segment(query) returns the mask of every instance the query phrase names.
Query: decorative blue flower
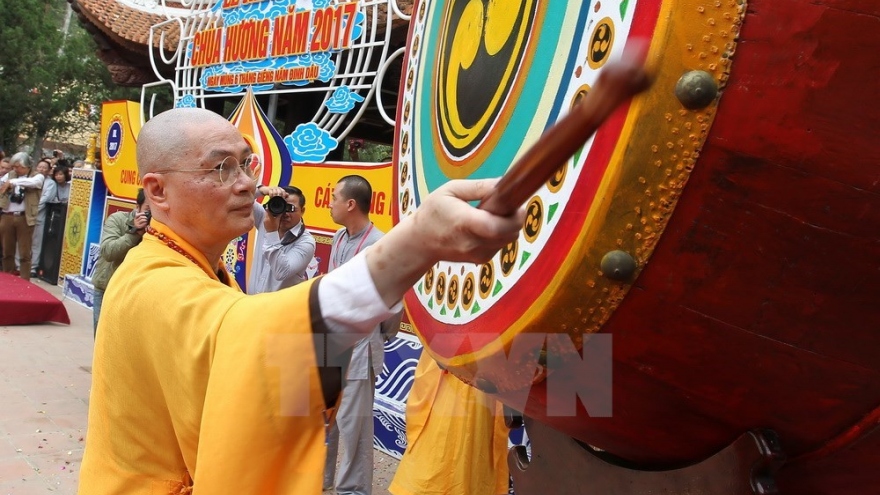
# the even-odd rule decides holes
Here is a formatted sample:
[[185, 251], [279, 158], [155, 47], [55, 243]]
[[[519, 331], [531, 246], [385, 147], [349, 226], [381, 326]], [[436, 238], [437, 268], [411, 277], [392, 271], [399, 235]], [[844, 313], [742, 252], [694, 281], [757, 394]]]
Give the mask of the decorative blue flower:
[[196, 108], [196, 102], [195, 97], [191, 94], [186, 94], [181, 98], [176, 101], [175, 106], [177, 108]]
[[292, 133], [283, 139], [290, 153], [292, 161], [298, 162], [322, 163], [330, 152], [337, 147], [338, 141], [334, 138], [326, 131], [322, 129], [316, 124], [312, 122], [299, 124]]
[[353, 109], [358, 102], [363, 102], [364, 98], [358, 94], [351, 91], [348, 86], [341, 86], [335, 90], [330, 99], [329, 99], [324, 103], [331, 113], [337, 113], [342, 114], [347, 113]]
[[365, 23], [366, 15], [362, 12], [358, 11], [355, 17], [354, 25], [352, 31], [351, 38], [353, 42], [358, 39], [362, 36], [364, 29], [363, 27]]

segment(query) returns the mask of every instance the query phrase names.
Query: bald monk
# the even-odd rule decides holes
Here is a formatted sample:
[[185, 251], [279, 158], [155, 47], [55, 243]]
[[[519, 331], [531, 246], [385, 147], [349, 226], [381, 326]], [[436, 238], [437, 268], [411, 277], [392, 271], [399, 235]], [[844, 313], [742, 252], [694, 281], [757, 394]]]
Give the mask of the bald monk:
[[132, 249], [108, 285], [95, 347], [88, 430], [78, 492], [84, 495], [123, 494], [320, 494], [325, 453], [324, 411], [335, 398], [322, 383], [320, 366], [336, 367], [347, 349], [400, 309], [400, 297], [439, 259], [482, 263], [517, 236], [525, 211], [503, 218], [472, 207], [467, 202], [481, 199], [494, 185], [494, 181], [452, 181], [428, 196], [414, 215], [405, 219], [380, 241], [328, 275], [275, 293], [243, 295], [220, 261], [229, 241], [253, 228], [252, 205], [256, 184], [250, 168], [252, 151], [237, 129], [219, 115], [200, 109], [172, 109], [153, 118], [142, 127], [137, 144], [139, 174], [154, 217], [141, 245]]

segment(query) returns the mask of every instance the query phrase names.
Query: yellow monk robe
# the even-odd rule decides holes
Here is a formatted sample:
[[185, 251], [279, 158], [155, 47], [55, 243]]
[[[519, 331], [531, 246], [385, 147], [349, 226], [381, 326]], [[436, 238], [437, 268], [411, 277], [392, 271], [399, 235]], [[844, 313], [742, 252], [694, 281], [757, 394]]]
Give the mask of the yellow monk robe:
[[415, 379], [408, 399], [406, 412], [407, 448], [389, 490], [394, 495], [499, 495], [508, 493], [509, 472], [506, 462], [509, 430], [505, 426], [501, 404], [478, 390], [462, 382], [454, 376], [441, 370], [426, 349], [421, 355], [415, 374]]
[[[79, 486], [80, 495], [133, 494], [156, 495], [192, 493], [199, 495], [232, 494], [320, 494], [326, 448], [322, 415], [323, 403], [311, 333], [309, 298], [317, 298], [317, 282], [305, 283], [274, 293], [246, 297], [224, 271], [220, 277], [197, 251], [179, 239], [176, 243], [195, 258], [195, 263], [150, 234], [142, 243], [131, 251], [113, 277], [106, 292], [96, 339], [87, 436]], [[173, 233], [154, 219], [151, 224], [159, 231], [174, 238]]]

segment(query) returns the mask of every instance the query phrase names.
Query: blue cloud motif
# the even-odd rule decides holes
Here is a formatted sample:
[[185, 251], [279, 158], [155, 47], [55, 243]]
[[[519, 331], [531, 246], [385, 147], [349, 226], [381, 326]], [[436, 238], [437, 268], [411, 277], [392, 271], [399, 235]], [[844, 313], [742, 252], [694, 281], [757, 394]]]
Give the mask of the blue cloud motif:
[[326, 7], [330, 5], [330, 0], [312, 0], [313, 8], [315, 9], [322, 8]]
[[177, 108], [196, 108], [196, 101], [194, 96], [190, 94], [186, 94], [181, 98], [176, 101], [175, 106]]
[[320, 66], [320, 72], [318, 78], [319, 81], [325, 82], [329, 81], [336, 73], [336, 65], [332, 58], [330, 53], [317, 53], [312, 55], [313, 59], [313, 63]]
[[[222, 16], [224, 26], [230, 26], [235, 24], [243, 20], [243, 14], [241, 10], [236, 8], [236, 9], [223, 10]], [[216, 2], [219, 4], [222, 2]]]
[[[288, 12], [288, 7], [287, 2], [271, 2], [263, 8], [262, 11], [263, 18], [272, 18], [287, 14]], [[295, 2], [292, 3], [295, 5]]]
[[351, 91], [348, 86], [341, 86], [335, 90], [330, 99], [324, 102], [330, 113], [335, 113], [342, 114], [347, 113], [353, 109], [358, 102], [363, 102], [364, 98], [358, 94]]
[[248, 19], [260, 19], [283, 14], [287, 12], [288, 7], [296, 4], [295, 0], [276, 0], [265, 5], [264, 2], [258, 2], [248, 5], [243, 5], [229, 9], [222, 9], [222, 1], [217, 1], [210, 10], [216, 12], [220, 11], [226, 25]]
[[[281, 65], [286, 68], [299, 67], [306, 67], [314, 64], [319, 66], [319, 74], [317, 80], [324, 82], [328, 82], [336, 73], [336, 64], [329, 53], [318, 53], [316, 54], [306, 54], [289, 57], [285, 57]], [[285, 82], [281, 84], [284, 86], [304, 86], [311, 83], [307, 81], [294, 81], [292, 82]]]
[[322, 163], [330, 152], [337, 147], [338, 141], [330, 135], [330, 133], [322, 129], [316, 124], [312, 122], [299, 124], [292, 133], [284, 138], [284, 142], [290, 152], [292, 161], [298, 162]]

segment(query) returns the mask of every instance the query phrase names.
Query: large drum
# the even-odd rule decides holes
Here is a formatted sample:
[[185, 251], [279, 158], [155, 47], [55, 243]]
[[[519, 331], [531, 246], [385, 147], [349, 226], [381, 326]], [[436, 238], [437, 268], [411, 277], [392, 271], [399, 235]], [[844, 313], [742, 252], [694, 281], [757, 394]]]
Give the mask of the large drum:
[[460, 378], [561, 431], [641, 468], [673, 468], [702, 460], [754, 427], [775, 429], [790, 460], [778, 475], [783, 494], [869, 494], [880, 490], [880, 432], [880, 311], [875, 307], [880, 289], [880, 146], [874, 136], [878, 127], [880, 5], [859, 0], [624, 0], [587, 2], [558, 0], [425, 0], [415, 5], [402, 77], [396, 143], [399, 216], [410, 215], [425, 195], [449, 179], [499, 176], [592, 88], [598, 73], [638, 37], [649, 40], [648, 60], [658, 75], [651, 89], [620, 110], [527, 202], [528, 217], [518, 240], [482, 266], [439, 262], [406, 297], [407, 315], [437, 360]]

